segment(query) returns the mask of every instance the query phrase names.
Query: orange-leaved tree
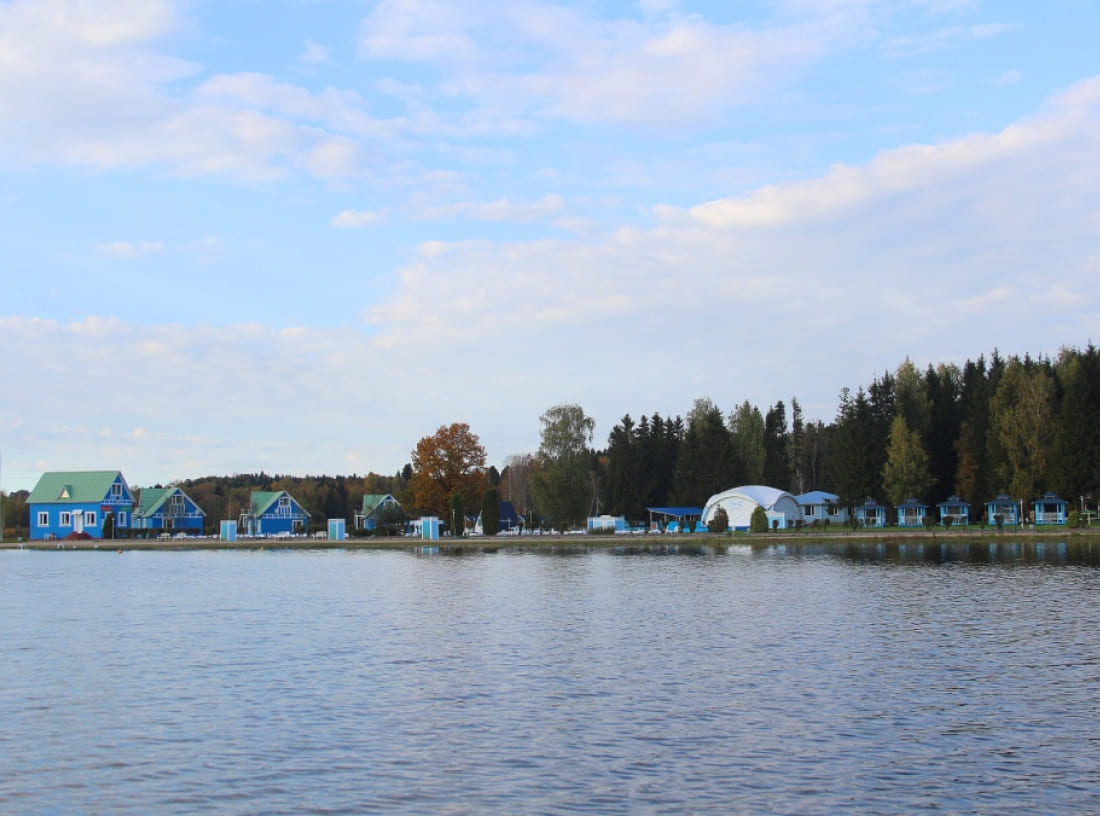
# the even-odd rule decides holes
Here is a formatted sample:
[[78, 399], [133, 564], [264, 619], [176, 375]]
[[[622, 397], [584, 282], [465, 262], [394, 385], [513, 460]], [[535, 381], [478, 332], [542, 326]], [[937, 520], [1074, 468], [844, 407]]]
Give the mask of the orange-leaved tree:
[[486, 479], [485, 471], [486, 453], [476, 434], [472, 433], [467, 423], [454, 423], [449, 426], [442, 426], [432, 435], [421, 438], [411, 454], [412, 474], [410, 485], [414, 504], [418, 511], [446, 518], [452, 497], [457, 494], [461, 496], [466, 507], [479, 507]]

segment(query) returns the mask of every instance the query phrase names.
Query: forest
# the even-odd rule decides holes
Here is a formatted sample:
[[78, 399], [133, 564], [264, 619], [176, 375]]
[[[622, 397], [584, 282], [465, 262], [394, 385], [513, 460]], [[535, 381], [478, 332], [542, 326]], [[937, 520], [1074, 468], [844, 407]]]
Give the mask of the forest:
[[[184, 480], [178, 483], [205, 511], [210, 533], [221, 519], [237, 519], [253, 490], [287, 490], [313, 515], [313, 528], [322, 529], [327, 518], [347, 518], [350, 530], [365, 494], [394, 494], [410, 518], [427, 512], [446, 518], [456, 506], [475, 517], [487, 496], [509, 501], [529, 521], [563, 528], [583, 524], [585, 516], [606, 513], [643, 521], [648, 506], [702, 506], [710, 495], [740, 484], [765, 484], [799, 494], [818, 489], [837, 494], [843, 507], [869, 498], [893, 506], [913, 496], [932, 505], [957, 494], [976, 508], [1001, 493], [1029, 504], [1044, 492], [1053, 492], [1075, 504], [1100, 498], [1100, 352], [1091, 344], [1083, 349], [1063, 348], [1056, 357], [981, 356], [962, 365], [943, 363], [920, 370], [909, 359], [863, 386], [841, 389], [835, 416], [829, 421], [806, 419], [796, 396], [761, 409], [747, 401], [724, 410], [708, 398], [698, 398], [685, 416], [623, 415], [611, 430], [603, 448], [593, 446], [594, 421], [577, 405], [552, 406], [542, 417], [539, 451], [509, 456], [501, 470], [486, 466], [484, 450], [470, 426], [457, 422], [419, 440], [406, 465], [395, 475], [305, 476], [242, 474]], [[5, 537], [27, 528], [26, 490], [2, 497]]]

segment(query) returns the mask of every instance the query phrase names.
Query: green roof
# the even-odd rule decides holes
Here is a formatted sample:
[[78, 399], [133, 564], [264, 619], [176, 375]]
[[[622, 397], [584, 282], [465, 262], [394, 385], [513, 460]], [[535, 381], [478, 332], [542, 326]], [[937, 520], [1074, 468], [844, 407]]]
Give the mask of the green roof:
[[397, 505], [397, 500], [390, 494], [367, 494], [363, 496], [362, 507], [362, 515], [369, 516], [381, 505], [389, 498]]
[[270, 507], [276, 503], [279, 498], [285, 495], [297, 504], [302, 512], [308, 517], [310, 515], [286, 490], [281, 491], [254, 491], [251, 495], [251, 507], [255, 508], [249, 512], [253, 512], [258, 516], [263, 515]]
[[172, 488], [143, 488], [140, 493], [138, 504], [139, 511], [145, 515], [152, 515], [156, 510], [166, 499]]
[[146, 516], [154, 515], [170, 497], [178, 493], [190, 501], [203, 516], [207, 515], [180, 487], [170, 487], [168, 488], [145, 488], [141, 490], [138, 506], [141, 513]]
[[119, 470], [107, 471], [49, 472], [43, 474], [27, 499], [27, 504], [50, 503], [65, 503], [78, 504], [102, 502], [110, 497], [111, 486], [122, 476]]

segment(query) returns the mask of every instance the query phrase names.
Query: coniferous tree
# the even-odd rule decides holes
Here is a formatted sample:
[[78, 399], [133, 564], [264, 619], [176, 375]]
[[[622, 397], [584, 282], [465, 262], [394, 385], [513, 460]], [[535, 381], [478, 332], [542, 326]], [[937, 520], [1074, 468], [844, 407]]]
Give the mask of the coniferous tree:
[[733, 486], [732, 449], [730, 438], [720, 410], [709, 399], [701, 398], [696, 400], [688, 421], [688, 426], [678, 455], [674, 476], [674, 496], [678, 503], [689, 505], [701, 505], [712, 495]]
[[767, 413], [765, 417], [764, 440], [765, 459], [764, 466], [764, 484], [784, 490], [790, 485], [790, 469], [788, 445], [788, 434], [785, 407], [783, 401], [778, 401]]
[[482, 533], [487, 536], [494, 536], [499, 532], [500, 512], [500, 490], [495, 486], [490, 486], [484, 491], [481, 508]]
[[764, 441], [765, 429], [764, 418], [759, 409], [746, 400], [735, 410], [730, 419], [730, 428], [732, 451], [740, 472], [738, 480], [748, 484], [760, 484], [764, 482], [765, 449]]
[[1090, 344], [1084, 352], [1064, 348], [1055, 368], [1062, 394], [1054, 445], [1053, 467], [1051, 475], [1054, 489], [1065, 497], [1073, 499], [1090, 495], [1100, 498], [1100, 350]]

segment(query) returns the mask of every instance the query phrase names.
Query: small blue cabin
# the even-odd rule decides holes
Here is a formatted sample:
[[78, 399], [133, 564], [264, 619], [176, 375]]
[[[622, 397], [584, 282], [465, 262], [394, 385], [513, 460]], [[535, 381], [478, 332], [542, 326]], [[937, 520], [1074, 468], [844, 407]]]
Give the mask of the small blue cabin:
[[886, 523], [886, 507], [877, 503], [872, 498], [867, 497], [863, 504], [859, 505], [854, 508], [854, 517], [861, 527], [871, 527], [878, 528], [885, 527]]
[[898, 527], [918, 527], [923, 526], [928, 506], [914, 497], [909, 497], [903, 503], [896, 505], [897, 523]]
[[251, 494], [249, 509], [241, 514], [240, 525], [248, 536], [272, 536], [305, 534], [310, 515], [286, 490], [280, 491], [256, 491]]
[[969, 524], [969, 503], [965, 501], [956, 495], [952, 495], [946, 501], [942, 502], [938, 505], [940, 519], [940, 523], [946, 526], [947, 519], [951, 519], [950, 523], [955, 526], [965, 526]]
[[45, 472], [27, 498], [29, 514], [29, 536], [32, 540], [62, 539], [68, 536], [102, 538], [107, 515], [112, 517], [112, 529], [120, 531], [130, 529], [134, 502], [133, 493], [120, 471]]
[[138, 502], [133, 514], [133, 525], [135, 529], [169, 531], [194, 535], [202, 535], [206, 513], [179, 487], [168, 488], [145, 488], [140, 491]]
[[1067, 521], [1067, 501], [1058, 497], [1053, 493], [1045, 493], [1034, 502], [1034, 516], [1036, 525], [1065, 525]]
[[999, 494], [996, 498], [986, 503], [986, 514], [987, 522], [991, 525], [996, 525], [998, 516], [1001, 518], [1002, 524], [1006, 526], [1011, 525], [1015, 526], [1020, 524], [1021, 516], [1020, 503], [1005, 494]]
[[847, 522], [848, 516], [847, 508], [839, 506], [839, 496], [824, 491], [816, 490], [796, 496], [795, 498], [802, 510], [802, 517], [803, 523], [808, 525], [817, 522], [821, 524], [843, 524]]
[[392, 494], [365, 494], [362, 500], [361, 512], [356, 514], [356, 525], [358, 529], [372, 531], [388, 524], [399, 524], [403, 519], [403, 513], [400, 503]]

